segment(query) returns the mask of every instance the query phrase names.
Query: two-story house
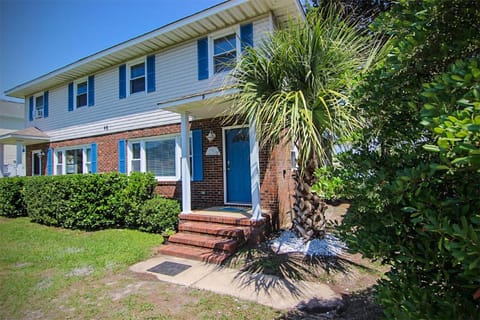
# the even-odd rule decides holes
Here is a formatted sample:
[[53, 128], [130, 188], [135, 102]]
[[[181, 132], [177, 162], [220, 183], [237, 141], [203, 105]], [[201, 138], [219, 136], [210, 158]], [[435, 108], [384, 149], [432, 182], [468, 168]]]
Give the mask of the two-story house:
[[157, 192], [166, 196], [182, 199], [182, 213], [188, 213], [197, 208], [231, 205], [245, 205], [253, 207], [252, 220], [261, 218], [261, 208], [275, 212], [289, 207], [291, 186], [287, 181], [291, 176], [290, 147], [279, 146], [272, 152], [259, 150], [254, 128], [234, 126], [224, 123], [222, 116], [228, 102], [223, 86], [231, 69], [231, 63], [237, 60], [247, 46], [259, 46], [269, 33], [285, 25], [290, 19], [304, 19], [304, 12], [299, 0], [229, 0], [87, 57], [6, 91], [7, 96], [25, 99], [25, 126], [29, 130], [28, 134], [16, 134], [16, 141], [26, 147], [26, 175], [55, 175], [112, 172], [153, 172], [158, 182]]

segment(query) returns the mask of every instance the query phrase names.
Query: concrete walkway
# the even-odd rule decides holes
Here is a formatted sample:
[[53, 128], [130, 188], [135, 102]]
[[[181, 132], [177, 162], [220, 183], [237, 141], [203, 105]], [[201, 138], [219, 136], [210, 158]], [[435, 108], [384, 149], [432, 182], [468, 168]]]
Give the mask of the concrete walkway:
[[[146, 261], [138, 263], [129, 268], [133, 272], [150, 274], [155, 276], [162, 281], [194, 288], [212, 291], [216, 293], [230, 295], [242, 299], [252, 301], [278, 309], [289, 309], [295, 307], [301, 302], [307, 302], [313, 299], [320, 300], [333, 300], [341, 297], [331, 290], [328, 286], [319, 283], [302, 281], [290, 281], [273, 276], [260, 274], [253, 274], [233, 269], [201, 262], [168, 256], [160, 255]], [[172, 262], [190, 266], [189, 268], [173, 276], [147, 271], [149, 269], [166, 262]]]

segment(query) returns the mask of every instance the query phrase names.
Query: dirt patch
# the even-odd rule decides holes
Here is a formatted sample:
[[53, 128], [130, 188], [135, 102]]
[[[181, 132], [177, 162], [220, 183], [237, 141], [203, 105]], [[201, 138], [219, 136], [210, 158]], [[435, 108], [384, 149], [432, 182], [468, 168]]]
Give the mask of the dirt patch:
[[267, 307], [226, 296], [222, 296], [209, 292], [167, 283], [159, 281], [152, 275], [134, 273], [129, 271], [120, 273], [110, 274], [100, 279], [90, 279], [87, 286], [84, 282], [76, 282], [67, 290], [62, 291], [51, 304], [56, 306], [54, 310], [49, 310], [50, 314], [44, 314], [44, 318], [63, 319], [71, 318], [82, 319], [86, 318], [105, 319], [223, 319], [273, 319], [278, 316], [280, 312]]

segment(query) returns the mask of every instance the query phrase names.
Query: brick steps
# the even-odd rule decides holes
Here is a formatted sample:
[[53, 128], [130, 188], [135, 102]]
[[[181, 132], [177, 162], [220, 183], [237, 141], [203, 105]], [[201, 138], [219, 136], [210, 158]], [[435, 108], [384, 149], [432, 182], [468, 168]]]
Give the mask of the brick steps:
[[209, 263], [220, 264], [228, 258], [230, 255], [222, 252], [216, 252], [211, 250], [211, 249], [192, 246], [173, 244], [169, 243], [169, 244], [162, 246], [159, 251], [163, 254], [168, 255], [184, 258], [203, 261]]
[[180, 214], [179, 216], [181, 220], [188, 221], [198, 221], [212, 223], [226, 224], [230, 225], [241, 226], [251, 226], [253, 221], [249, 218], [241, 218], [225, 216], [210, 215], [202, 214]]
[[241, 218], [215, 215], [201, 214], [196, 213], [194, 214], [180, 214], [179, 232], [169, 238], [169, 242], [158, 249], [160, 253], [179, 257], [198, 260], [210, 263], [221, 264], [242, 245], [247, 242], [255, 227], [263, 226], [265, 220], [253, 221], [248, 218]]
[[201, 222], [189, 221], [186, 222], [180, 221], [179, 226], [179, 230], [180, 232], [184, 231], [194, 233], [208, 234], [210, 235], [219, 236], [238, 239], [245, 239], [245, 233], [243, 229], [236, 226], [221, 224]]
[[191, 233], [177, 233], [169, 238], [169, 243], [189, 245], [212, 249], [229, 252], [233, 252], [237, 249], [238, 243], [237, 239], [230, 238], [218, 237], [214, 236]]

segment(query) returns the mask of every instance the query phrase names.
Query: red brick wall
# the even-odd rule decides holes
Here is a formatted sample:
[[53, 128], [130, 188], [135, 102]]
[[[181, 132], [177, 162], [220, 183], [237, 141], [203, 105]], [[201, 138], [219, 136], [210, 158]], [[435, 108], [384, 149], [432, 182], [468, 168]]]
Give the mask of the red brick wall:
[[293, 203], [294, 181], [292, 177], [290, 153], [290, 144], [286, 143], [282, 143], [272, 148], [264, 148], [260, 154], [261, 186], [261, 194], [262, 208], [270, 210], [273, 213], [272, 218], [272, 226], [278, 228], [286, 228], [290, 227], [291, 221], [291, 211], [293, 207]]
[[[202, 129], [202, 135], [204, 180], [191, 183], [193, 209], [224, 205], [223, 145], [222, 140], [222, 127], [226, 126], [220, 118], [195, 121], [191, 122], [191, 129]], [[273, 151], [263, 149], [260, 153], [261, 187], [261, 194], [262, 208], [267, 209], [274, 215], [274, 222], [281, 227], [288, 219], [287, 212], [291, 206], [291, 189], [290, 150], [288, 145], [275, 147]], [[35, 145], [27, 147], [27, 175], [31, 175], [31, 151], [40, 149], [47, 153], [48, 148], [61, 148], [70, 146], [85, 145], [93, 143], [97, 143], [97, 172], [118, 172], [118, 140], [123, 139], [132, 139], [176, 133], [180, 133], [180, 124], [170, 125], [129, 131], [92, 137]], [[163, 182], [159, 181], [155, 191], [165, 196], [181, 199], [181, 181], [173, 182]], [[207, 149], [215, 145], [220, 150], [220, 155], [214, 156], [205, 156]], [[216, 139], [210, 143], [205, 137], [211, 129], [216, 135]], [[42, 160], [43, 172], [47, 173], [45, 156]]]

